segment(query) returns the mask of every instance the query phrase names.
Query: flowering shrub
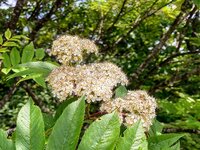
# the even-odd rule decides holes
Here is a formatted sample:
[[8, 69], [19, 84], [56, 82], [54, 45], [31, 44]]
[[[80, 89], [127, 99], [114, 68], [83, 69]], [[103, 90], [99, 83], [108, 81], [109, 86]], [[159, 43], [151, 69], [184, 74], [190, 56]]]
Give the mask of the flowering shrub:
[[[98, 49], [94, 43], [87, 39], [83, 39], [76, 36], [64, 35], [54, 41], [50, 54], [56, 57], [62, 66], [56, 66], [51, 63], [42, 61], [32, 61], [34, 55], [34, 51], [33, 47], [28, 49], [33, 55], [31, 59], [22, 63], [17, 65], [18, 71], [7, 78], [10, 79], [21, 75], [22, 80], [33, 79], [45, 88], [45, 80], [51, 88], [53, 95], [57, 97], [60, 101], [64, 101], [61, 106], [57, 111], [54, 117], [52, 126], [48, 128], [44, 125], [45, 121], [40, 109], [34, 105], [32, 100], [28, 101], [26, 105], [23, 106], [18, 115], [16, 131], [12, 140], [8, 139], [4, 131], [0, 130], [0, 149], [11, 149], [29, 150], [27, 149], [40, 150], [46, 148], [47, 150], [66, 149], [72, 150], [76, 149], [81, 150], [129, 150], [148, 149], [152, 150], [159, 149], [179, 149], [179, 143], [175, 142], [183, 135], [171, 134], [161, 134], [162, 128], [159, 123], [153, 124], [152, 123], [155, 116], [156, 100], [152, 97], [148, 95], [146, 91], [139, 90], [135, 91], [126, 90], [125, 86], [129, 83], [126, 76], [120, 68], [114, 64], [107, 62], [84, 64], [82, 62], [85, 54], [96, 53]], [[99, 118], [97, 116], [94, 122], [88, 125], [88, 119], [85, 115], [85, 107], [97, 102], [101, 104], [98, 110], [102, 113], [109, 113]]]

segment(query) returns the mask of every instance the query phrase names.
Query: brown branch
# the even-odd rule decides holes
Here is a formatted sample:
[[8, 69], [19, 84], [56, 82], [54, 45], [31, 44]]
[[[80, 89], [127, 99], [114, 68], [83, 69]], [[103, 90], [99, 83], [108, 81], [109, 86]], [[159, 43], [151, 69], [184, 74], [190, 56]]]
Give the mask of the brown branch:
[[41, 99], [35, 95], [35, 94], [26, 82], [23, 82], [22, 88], [23, 86], [23, 88], [33, 100], [36, 105], [40, 107], [40, 109], [44, 112], [49, 112], [44, 106]]
[[31, 32], [29, 37], [30, 37], [31, 40], [35, 40], [34, 39], [37, 33], [44, 25], [44, 24], [50, 20], [51, 20], [51, 16], [56, 12], [58, 8], [62, 5], [62, 1], [60, 0], [56, 0], [56, 1], [53, 5], [49, 12], [41, 19], [36, 22], [35, 27], [33, 27], [32, 32]]
[[177, 41], [176, 52], [177, 53], [173, 54], [157, 65], [156, 65], [146, 73], [145, 74], [142, 79], [143, 80], [138, 80], [138, 82], [136, 83], [134, 83], [134, 87], [137, 88], [144, 83], [146, 79], [152, 75], [156, 71], [161, 67], [170, 63], [172, 59], [180, 56], [181, 56], [193, 54], [197, 54], [200, 53], [200, 51], [196, 51], [190, 52], [180, 53], [179, 51], [185, 36], [187, 29], [188, 31], [189, 24], [193, 18], [191, 17], [196, 13], [197, 9], [197, 7], [195, 11], [195, 9], [192, 11], [190, 13], [185, 25], [182, 29], [179, 34], [179, 36], [177, 36]]
[[189, 129], [175, 128], [164, 128], [163, 131], [165, 133], [182, 133], [180, 132], [188, 133], [199, 134], [200, 136], [200, 130], [194, 129]]
[[7, 94], [5, 95], [4, 96], [0, 101], [0, 109], [2, 109], [6, 103], [7, 102], [8, 102], [14, 93], [15, 93], [17, 89], [17, 85], [16, 82], [17, 84], [17, 81], [13, 84], [12, 88], [11, 86]]
[[157, 70], [161, 67], [162, 67], [168, 64], [175, 58], [181, 56], [189, 55], [196, 54], [200, 54], [200, 51], [192, 51], [188, 52], [182, 53], [177, 53], [172, 55], [164, 60], [165, 61], [160, 62], [157, 66], [154, 66], [151, 70], [146, 73], [147, 75], [143, 78], [145, 79], [149, 76], [151, 75]]
[[130, 35], [130, 33], [136, 29], [144, 20], [152, 16], [164, 7], [172, 3], [173, 2], [175, 1], [173, 0], [172, 0], [164, 5], [163, 5], [157, 9], [153, 11], [151, 11], [151, 10], [156, 3], [158, 1], [156, 0], [143, 14], [143, 15], [137, 17], [137, 18], [132, 24], [128, 32], [125, 34], [121, 36], [110, 46], [105, 47], [102, 51], [106, 51], [112, 49], [114, 49], [117, 44], [119, 43], [125, 38]]
[[121, 37], [117, 40], [115, 40], [117, 41], [113, 44], [116, 45], [120, 42], [132, 32], [136, 28], [146, 19], [150, 17], [156, 13], [164, 7], [168, 5], [174, 1], [175, 0], [173, 0], [168, 3], [166, 3], [166, 4], [151, 12], [151, 10], [156, 3], [158, 1], [156, 1], [145, 11], [141, 17], [139, 16], [132, 25], [132, 26], [128, 32], [126, 33], [127, 34]]
[[[182, 6], [181, 11], [172, 24], [166, 33], [163, 34], [161, 38], [159, 43], [156, 45], [152, 51], [143, 62], [132, 75], [131, 75], [133, 79], [138, 79], [138, 78], [148, 66], [158, 54], [161, 50], [163, 46], [167, 41], [170, 37], [172, 33], [176, 30], [177, 27], [181, 22], [183, 20], [189, 15], [187, 13], [184, 17], [184, 12], [186, 11], [185, 8], [186, 3], [187, 5], [187, 0], [185, 0], [185, 1]], [[191, 11], [194, 11], [195, 7], [194, 9]]]
[[165, 81], [159, 83], [152, 87], [149, 91], [150, 94], [152, 94], [159, 90], [161, 90], [170, 85], [170, 87], [174, 85], [176, 81], [177, 82], [187, 80], [188, 78], [194, 75], [200, 75], [200, 68], [198, 65], [196, 68], [189, 72], [189, 71], [182, 74], [178, 74], [178, 73], [174, 75], [171, 75], [173, 76], [169, 79]]
[[122, 6], [119, 13], [118, 14], [112, 24], [106, 31], [106, 32], [110, 32], [110, 31], [118, 21], [120, 18], [122, 13], [125, 8], [125, 3], [126, 5], [127, 0], [124, 0], [122, 4]]
[[26, 20], [28, 21], [32, 21], [36, 19], [36, 18], [39, 14], [40, 13], [42, 0], [38, 0], [40, 1], [37, 1], [35, 8], [28, 19]]
[[15, 29], [21, 13], [23, 11], [23, 7], [27, 2], [27, 0], [17, 0], [17, 2], [13, 12], [10, 20], [7, 24], [7, 27], [11, 29], [12, 30], [14, 30]]

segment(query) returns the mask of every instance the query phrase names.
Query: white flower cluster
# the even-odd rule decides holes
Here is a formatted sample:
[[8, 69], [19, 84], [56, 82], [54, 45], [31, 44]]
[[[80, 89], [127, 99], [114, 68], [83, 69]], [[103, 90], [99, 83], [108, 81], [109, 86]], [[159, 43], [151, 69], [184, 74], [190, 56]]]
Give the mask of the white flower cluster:
[[56, 57], [60, 63], [64, 64], [68, 64], [67, 65], [71, 63], [80, 62], [83, 60], [83, 56], [90, 53], [94, 53], [96, 54], [98, 53], [98, 49], [94, 42], [93, 42], [88, 39], [83, 39], [77, 36], [66, 35], [62, 35], [64, 36], [60, 36], [57, 40], [56, 39], [53, 43], [52, 49], [51, 50], [50, 55], [56, 56]]
[[127, 85], [128, 81], [126, 76], [119, 67], [111, 63], [103, 62], [105, 63], [95, 63], [87, 65], [77, 66], [73, 67], [67, 66], [62, 66], [53, 70], [48, 77], [47, 80], [52, 88], [52, 91], [56, 97], [57, 97], [61, 100], [65, 100], [68, 96], [73, 95], [80, 96], [85, 95], [88, 103], [96, 101], [108, 101], [112, 98], [113, 94], [113, 88], [117, 86], [117, 84]]
[[139, 120], [140, 120], [143, 122], [143, 126], [147, 131], [152, 123], [152, 120], [156, 115], [155, 111], [156, 107], [156, 102], [154, 98], [148, 95], [146, 91], [138, 90], [136, 91], [128, 91], [127, 95], [122, 99], [123, 98], [117, 98], [111, 101], [109, 101], [103, 102], [100, 108], [101, 111], [104, 111], [110, 113], [115, 110], [116, 111], [117, 111], [122, 122], [128, 125], [129, 125], [133, 124]]
[[54, 41], [50, 54], [56, 57], [62, 65], [52, 71], [49, 75], [46, 80], [48, 82], [52, 89], [54, 96], [58, 97], [61, 101], [65, 99], [70, 96], [77, 96], [79, 97], [85, 95], [88, 103], [99, 101], [103, 101], [100, 110], [106, 112], [110, 113], [115, 110], [119, 112], [119, 116], [122, 122], [128, 125], [130, 125], [140, 120], [142, 121], [145, 129], [148, 130], [151, 124], [152, 120], [155, 116], [156, 103], [155, 99], [147, 94], [147, 92], [141, 90], [135, 91], [128, 91], [127, 95], [123, 98], [117, 98], [113, 99], [113, 89], [119, 84], [123, 85], [127, 85], [128, 81], [126, 76], [120, 68], [114, 64], [108, 62], [100, 63], [95, 63], [84, 65], [77, 65], [69, 66], [74, 63], [82, 61], [85, 54], [94, 53], [98, 52], [97, 46], [91, 41], [87, 39], [82, 39], [77, 36], [64, 35]]

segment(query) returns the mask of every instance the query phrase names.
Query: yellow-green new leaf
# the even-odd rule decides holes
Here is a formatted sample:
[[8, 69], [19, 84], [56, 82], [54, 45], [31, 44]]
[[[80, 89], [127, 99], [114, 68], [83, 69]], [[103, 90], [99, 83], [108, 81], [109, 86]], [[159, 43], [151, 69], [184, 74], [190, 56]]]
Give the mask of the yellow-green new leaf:
[[16, 139], [15, 143], [16, 147], [16, 150], [44, 150], [45, 140], [45, 135], [43, 117], [41, 111], [38, 107], [33, 104], [32, 100], [29, 100], [22, 108], [18, 114], [16, 132]]
[[17, 49], [17, 48], [14, 47], [11, 51], [10, 55], [10, 59], [13, 66], [14, 66], [20, 63], [20, 53]]
[[11, 66], [10, 58], [7, 53], [3, 53], [2, 55], [3, 59], [3, 63], [6, 68], [10, 68]]
[[44, 49], [37, 49], [35, 53], [37, 61], [38, 60], [42, 60], [44, 58], [45, 54], [45, 53]]
[[10, 39], [12, 34], [10, 30], [8, 28], [5, 33], [5, 36], [8, 41]]
[[4, 44], [3, 43], [3, 38], [1, 34], [0, 35], [0, 45]]
[[22, 54], [21, 62], [24, 63], [32, 61], [32, 60], [34, 56], [34, 47], [32, 41], [30, 44], [24, 47]]

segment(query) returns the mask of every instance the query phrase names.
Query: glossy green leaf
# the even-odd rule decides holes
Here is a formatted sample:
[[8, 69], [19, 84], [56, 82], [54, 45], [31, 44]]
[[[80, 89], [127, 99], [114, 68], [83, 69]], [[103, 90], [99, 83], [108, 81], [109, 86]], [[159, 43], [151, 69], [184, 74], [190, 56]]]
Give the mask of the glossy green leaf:
[[47, 145], [47, 150], [57, 150], [55, 149], [64, 150], [75, 150], [76, 146], [78, 142], [79, 137], [83, 123], [84, 118], [85, 106], [85, 97], [83, 97], [79, 99], [78, 100], [71, 103], [66, 107], [62, 114], [56, 122], [54, 126], [51, 134], [49, 137]]
[[32, 41], [31, 43], [24, 47], [22, 54], [22, 58], [21, 59], [22, 63], [26, 63], [32, 61], [32, 60], [34, 56], [34, 47]]
[[105, 115], [98, 120], [92, 123], [86, 131], [84, 135], [78, 148], [78, 150], [113, 150], [116, 144], [117, 139], [119, 138], [120, 128], [120, 124], [119, 119], [117, 114], [113, 112], [113, 113]]
[[16, 134], [16, 149], [19, 150], [42, 150], [44, 149], [45, 139], [44, 128], [44, 124], [42, 115], [41, 111], [38, 107], [34, 105], [32, 101], [30, 100], [23, 106], [18, 115], [17, 121]]
[[3, 46], [8, 47], [20, 47], [17, 43], [13, 42], [5, 42], [3, 45]]
[[36, 49], [35, 56], [36, 54], [36, 59], [38, 60], [42, 60], [44, 58], [45, 54], [45, 53], [44, 49]]
[[7, 53], [3, 53], [2, 55], [3, 59], [3, 62], [4, 66], [8, 68], [11, 67], [11, 63], [9, 55]]
[[174, 145], [180, 138], [184, 136], [183, 134], [164, 134], [162, 135], [152, 136], [148, 138], [148, 149], [151, 150], [163, 150], [170, 149], [170, 147]]
[[3, 38], [1, 34], [0, 35], [0, 45], [4, 44], [3, 43]]
[[14, 66], [20, 63], [20, 53], [17, 49], [17, 48], [14, 47], [11, 51], [10, 55], [10, 59], [13, 66]]
[[15, 150], [15, 146], [13, 141], [11, 139], [7, 139], [7, 133], [1, 129], [0, 130], [0, 150]]
[[5, 36], [8, 41], [10, 39], [12, 34], [10, 30], [8, 28], [5, 33]]
[[119, 86], [115, 91], [115, 95], [116, 99], [118, 97], [124, 98], [122, 97], [126, 96], [127, 92], [128, 92], [125, 86]]
[[144, 129], [143, 129], [141, 121], [136, 122], [133, 126], [127, 128], [124, 132], [124, 136], [120, 138], [116, 148], [116, 150], [148, 150], [148, 145], [145, 134], [144, 133]]

